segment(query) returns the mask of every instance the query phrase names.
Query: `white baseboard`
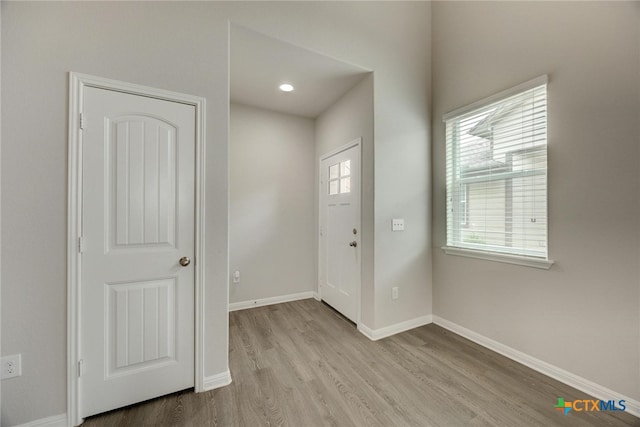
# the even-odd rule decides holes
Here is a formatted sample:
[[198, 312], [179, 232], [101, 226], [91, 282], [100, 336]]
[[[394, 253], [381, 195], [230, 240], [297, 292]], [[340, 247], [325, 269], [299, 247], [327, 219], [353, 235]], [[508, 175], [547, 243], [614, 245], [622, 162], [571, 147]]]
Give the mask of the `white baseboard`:
[[586, 393], [600, 400], [624, 400], [626, 405], [626, 412], [640, 418], [640, 402], [560, 368], [538, 359], [520, 351], [507, 346], [447, 320], [435, 315], [433, 317], [434, 323], [450, 331], [526, 366], [541, 373]]
[[16, 426], [14, 427], [68, 427], [68, 420], [66, 414], [59, 414], [61, 415], [52, 416], [36, 420]]
[[321, 301], [321, 297], [319, 293], [315, 291], [313, 291], [313, 298], [318, 301]]
[[374, 341], [393, 335], [418, 327], [432, 323], [432, 315], [427, 315], [405, 321], [379, 329], [372, 329], [361, 323], [357, 326], [358, 330], [364, 335], [371, 340]]
[[293, 301], [312, 298], [316, 298], [316, 293], [312, 291], [298, 293], [255, 300], [244, 301], [232, 303], [229, 304], [229, 311], [233, 311], [246, 309]]
[[[48, 417], [36, 420], [15, 426], [16, 427], [69, 427], [67, 416], [66, 413], [54, 416]], [[203, 385], [203, 391], [207, 391], [223, 387], [231, 384], [232, 380], [231, 375], [229, 370], [222, 373], [206, 377], [205, 377]]]
[[203, 384], [203, 390], [207, 391], [223, 387], [231, 384], [232, 380], [231, 375], [229, 370], [212, 376], [205, 377]]

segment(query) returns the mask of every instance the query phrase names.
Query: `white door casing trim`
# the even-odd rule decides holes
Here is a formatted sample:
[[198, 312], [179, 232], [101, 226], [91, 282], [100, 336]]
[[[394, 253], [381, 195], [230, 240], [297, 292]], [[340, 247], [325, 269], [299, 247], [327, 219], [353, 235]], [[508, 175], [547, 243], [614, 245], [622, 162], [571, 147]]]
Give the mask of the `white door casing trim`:
[[194, 106], [196, 111], [195, 172], [195, 287], [194, 291], [195, 305], [195, 392], [205, 391], [204, 362], [204, 301], [205, 245], [204, 241], [205, 219], [205, 118], [206, 98], [72, 72], [69, 72], [69, 135], [68, 156], [67, 287], [67, 403], [68, 424], [73, 427], [81, 423], [79, 367], [81, 343], [80, 327], [81, 279], [82, 258], [80, 252], [82, 192], [82, 138], [80, 114], [83, 110], [83, 92], [86, 87], [93, 87], [190, 105]]
[[[317, 292], [317, 300], [322, 301], [321, 272], [321, 247], [320, 228], [322, 224], [322, 200], [323, 194], [322, 173], [322, 162], [327, 159], [340, 153], [358, 146], [359, 164], [359, 180], [360, 190], [359, 194], [357, 218], [359, 219], [359, 226], [362, 237], [362, 157], [362, 137], [358, 137], [350, 142], [331, 151], [320, 156], [318, 163], [318, 174], [317, 178], [318, 186], [318, 219], [317, 230], [318, 234], [317, 247], [318, 251], [317, 258], [318, 263]], [[362, 257], [360, 257], [360, 261], [359, 282], [356, 287], [357, 312], [356, 321], [356, 326], [359, 328], [361, 324], [361, 304], [362, 272]], [[362, 253], [362, 244], [361, 246], [361, 255]]]

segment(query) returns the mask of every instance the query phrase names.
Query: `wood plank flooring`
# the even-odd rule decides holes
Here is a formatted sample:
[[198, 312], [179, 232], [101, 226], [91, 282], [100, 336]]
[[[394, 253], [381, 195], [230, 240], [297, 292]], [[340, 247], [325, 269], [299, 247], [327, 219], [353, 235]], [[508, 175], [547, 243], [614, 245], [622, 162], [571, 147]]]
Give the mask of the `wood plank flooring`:
[[294, 427], [341, 426], [640, 426], [640, 419], [620, 412], [572, 412], [565, 416], [553, 408], [559, 396], [566, 400], [587, 399], [587, 395], [434, 325], [425, 326], [375, 342], [369, 340], [358, 332], [353, 325], [324, 304], [311, 299], [230, 313], [230, 366], [233, 382], [230, 386], [204, 393], [185, 391], [86, 419], [84, 427], [110, 426], [290, 426]]

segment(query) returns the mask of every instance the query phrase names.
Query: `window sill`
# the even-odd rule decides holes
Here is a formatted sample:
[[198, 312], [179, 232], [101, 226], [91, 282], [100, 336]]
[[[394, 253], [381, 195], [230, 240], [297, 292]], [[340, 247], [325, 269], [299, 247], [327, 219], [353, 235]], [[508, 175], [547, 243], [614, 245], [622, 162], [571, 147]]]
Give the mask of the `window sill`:
[[536, 268], [548, 270], [554, 263], [555, 261], [538, 258], [505, 254], [461, 248], [447, 246], [443, 246], [441, 249], [448, 255], [453, 255], [486, 260], [512, 264]]

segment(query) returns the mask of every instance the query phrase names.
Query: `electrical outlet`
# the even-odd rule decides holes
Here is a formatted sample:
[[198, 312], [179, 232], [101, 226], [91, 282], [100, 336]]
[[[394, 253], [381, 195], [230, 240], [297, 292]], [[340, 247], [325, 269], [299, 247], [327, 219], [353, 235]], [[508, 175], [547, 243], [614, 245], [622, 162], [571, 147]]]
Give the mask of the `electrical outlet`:
[[21, 354], [16, 354], [18, 355], [5, 356], [1, 358], [0, 367], [1, 365], [1, 379], [5, 379], [20, 376], [22, 375], [21, 366]]
[[404, 219], [402, 218], [395, 218], [397, 219], [392, 219], [392, 231], [404, 231], [405, 227]]
[[240, 282], [240, 274], [239, 270], [236, 270], [233, 274], [232, 278], [232, 282], [235, 284], [239, 284]]
[[398, 295], [399, 289], [398, 287], [393, 287], [392, 290], [392, 299], [398, 299]]

